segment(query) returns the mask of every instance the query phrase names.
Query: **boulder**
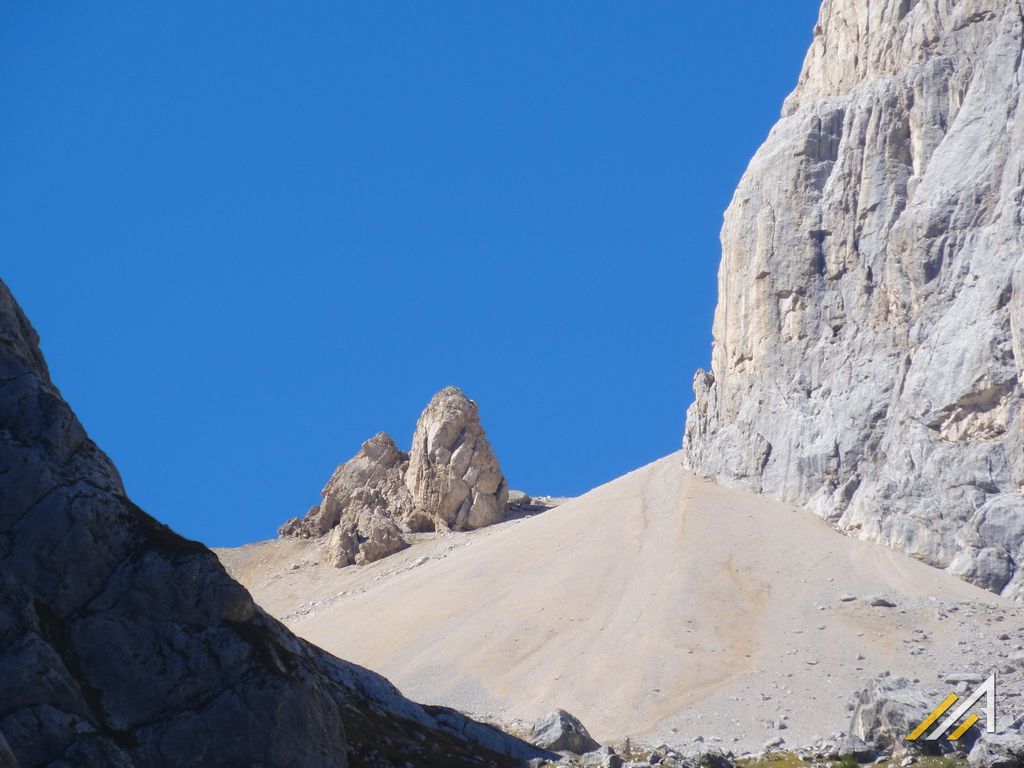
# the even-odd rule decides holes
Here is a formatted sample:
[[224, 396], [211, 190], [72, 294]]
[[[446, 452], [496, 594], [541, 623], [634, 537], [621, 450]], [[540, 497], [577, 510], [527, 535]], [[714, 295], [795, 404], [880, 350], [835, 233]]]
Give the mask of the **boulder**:
[[827, 738], [816, 739], [810, 747], [797, 751], [806, 762], [829, 761], [838, 761], [843, 758], [852, 758], [859, 763], [866, 763], [874, 761], [878, 755], [878, 749], [857, 736], [838, 732]]
[[1003, 546], [976, 547], [968, 546], [959, 551], [953, 559], [949, 569], [951, 573], [986, 589], [998, 592], [1009, 582], [1015, 571], [1015, 562]]
[[412, 498], [413, 512], [407, 516], [411, 525], [421, 526], [430, 521], [434, 527], [468, 531], [503, 521], [507, 516], [508, 486], [480, 422], [477, 404], [455, 387], [447, 387], [434, 395], [420, 417], [415, 430], [406, 477], [406, 484]]
[[1024, 763], [1024, 734], [1009, 732], [1000, 734], [983, 734], [975, 743], [969, 754], [969, 761], [971, 768], [1020, 768]]
[[701, 742], [697, 742], [683, 747], [678, 750], [678, 755], [684, 759], [686, 765], [701, 768], [734, 768], [736, 762], [720, 748], [706, 745]]
[[840, 759], [846, 757], [852, 757], [859, 763], [868, 763], [874, 761], [878, 754], [878, 750], [873, 746], [867, 743], [861, 738], [855, 735], [849, 735], [838, 740], [837, 747], [837, 752]]
[[857, 696], [849, 730], [851, 736], [868, 745], [879, 747], [893, 755], [899, 756], [912, 752], [935, 753], [948, 753], [954, 751], [965, 742], [956, 743], [945, 740], [927, 741], [923, 739], [912, 742], [906, 741], [906, 736], [928, 715], [941, 699], [927, 693], [904, 678], [882, 677], [872, 681]]
[[555, 751], [565, 751], [580, 755], [597, 750], [600, 745], [592, 738], [587, 730], [579, 720], [564, 710], [558, 709], [539, 720], [532, 726], [529, 738], [530, 743], [540, 748]]
[[510, 507], [524, 508], [529, 508], [533, 506], [533, 501], [532, 497], [522, 491], [516, 490], [509, 490], [507, 498], [507, 502]]
[[541, 496], [533, 497], [521, 491], [510, 490], [508, 494], [508, 517], [532, 515], [549, 510], [563, 503], [567, 500], [561, 497]]
[[622, 758], [609, 746], [602, 746], [597, 749], [583, 754], [580, 763], [583, 766], [598, 768], [622, 768], [623, 764]]

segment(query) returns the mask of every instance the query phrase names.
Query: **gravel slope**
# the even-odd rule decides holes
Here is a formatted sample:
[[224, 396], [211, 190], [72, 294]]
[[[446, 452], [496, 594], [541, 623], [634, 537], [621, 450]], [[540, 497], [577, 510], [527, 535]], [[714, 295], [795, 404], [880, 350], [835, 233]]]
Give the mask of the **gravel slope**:
[[[326, 565], [315, 542], [271, 541], [218, 552], [230, 572], [251, 590], [258, 601], [297, 633], [331, 652], [385, 674], [409, 696], [506, 722], [531, 720], [558, 705], [578, 715], [598, 740], [683, 743], [699, 735], [737, 750], [756, 750], [775, 736], [797, 745], [848, 726], [847, 702], [870, 678], [887, 671], [923, 682], [944, 695], [952, 686], [941, 679], [951, 671], [982, 671], [1001, 663], [1001, 709], [1019, 710], [1024, 619], [1019, 606], [891, 550], [839, 534], [813, 514], [745, 492], [709, 484], [683, 470], [678, 452], [543, 514], [467, 534], [421, 537], [407, 550], [366, 567], [337, 569]], [[886, 594], [897, 607], [872, 607], [865, 597]]]

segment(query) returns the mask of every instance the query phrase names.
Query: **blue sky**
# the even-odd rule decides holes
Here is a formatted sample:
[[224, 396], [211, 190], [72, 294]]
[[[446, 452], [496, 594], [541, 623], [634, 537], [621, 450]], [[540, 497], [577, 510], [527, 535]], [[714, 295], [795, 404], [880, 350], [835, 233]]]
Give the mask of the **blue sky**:
[[113, 457], [135, 502], [186, 535], [217, 547], [271, 537], [279, 523], [311, 506], [333, 468], [381, 429], [407, 448], [418, 414], [434, 391], [453, 383], [479, 401], [484, 424], [512, 486], [537, 494], [577, 494], [678, 448], [694, 370], [709, 363], [721, 216], [750, 157], [767, 134], [797, 76], [817, 13], [817, 0], [778, 3], [198, 2], [35, 3], [26, 1], [0, 6], [0, 98], [7, 107], [0, 125], [0, 271], [38, 330], [55, 380], [95, 440]]

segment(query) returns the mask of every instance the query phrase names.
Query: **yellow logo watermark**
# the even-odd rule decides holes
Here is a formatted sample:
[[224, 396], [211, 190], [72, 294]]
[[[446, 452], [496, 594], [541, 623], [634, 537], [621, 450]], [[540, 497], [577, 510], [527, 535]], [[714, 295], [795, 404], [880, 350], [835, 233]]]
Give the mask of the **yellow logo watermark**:
[[[938, 740], [951, 728], [959, 722], [959, 726], [946, 738], [950, 741], [957, 741], [980, 719], [976, 713], [972, 713], [960, 722], [972, 707], [985, 696], [986, 702], [984, 709], [987, 733], [995, 733], [995, 674], [993, 673], [961, 704], [925, 737], [925, 740]], [[907, 741], [915, 741], [921, 738], [938, 719], [961, 698], [955, 693], [950, 693], [907, 737]]]

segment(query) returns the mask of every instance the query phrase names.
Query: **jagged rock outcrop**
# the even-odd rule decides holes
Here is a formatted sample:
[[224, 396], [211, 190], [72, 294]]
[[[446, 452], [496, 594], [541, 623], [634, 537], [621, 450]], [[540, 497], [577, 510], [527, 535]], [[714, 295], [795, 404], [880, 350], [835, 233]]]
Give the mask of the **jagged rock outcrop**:
[[414, 435], [406, 481], [411, 494], [416, 515], [422, 524], [440, 525], [456, 530], [467, 530], [481, 528], [504, 520], [507, 514], [508, 486], [480, 423], [477, 404], [455, 387], [446, 387], [433, 397], [418, 421]]
[[394, 553], [407, 546], [398, 522], [413, 512], [412, 498], [404, 483], [409, 459], [386, 433], [379, 433], [363, 444], [359, 452], [350, 460], [338, 467], [323, 490], [321, 503], [311, 509], [303, 519], [293, 518], [281, 526], [279, 533], [283, 536], [316, 537], [326, 535], [328, 556], [333, 564], [340, 567], [352, 564], [362, 565]]
[[725, 215], [711, 372], [698, 371], [684, 441], [687, 465], [696, 471], [814, 509], [844, 530], [889, 545], [996, 592], [1024, 598], [1024, 417], [1021, 382], [1024, 371], [1024, 64], [1024, 12], [1021, 0], [888, 0], [867, 4], [852, 0], [825, 0], [796, 90], [785, 102], [781, 118], [751, 162]]
[[[291, 518], [278, 529], [281, 536], [326, 537], [327, 555], [335, 566], [362, 565], [388, 556], [408, 545], [404, 533], [434, 531], [440, 529], [467, 530], [487, 526], [506, 519], [509, 509], [507, 484], [480, 423], [477, 404], [455, 387], [447, 387], [433, 397], [417, 423], [411, 455], [402, 452], [387, 434], [381, 433], [364, 443], [359, 453], [338, 468], [323, 490], [321, 503], [309, 510], [304, 518]], [[542, 501], [536, 504], [524, 494], [520, 512], [539, 511], [555, 504]]]
[[127, 498], [115, 467], [90, 439], [51, 381], [34, 330], [0, 281], [0, 760], [4, 765], [145, 766], [297, 766], [394, 765], [511, 765], [540, 753], [525, 744], [449, 710], [423, 708], [407, 700], [382, 677], [332, 657], [296, 637], [260, 609], [203, 545], [183, 538], [145, 514]]
[[407, 543], [395, 521], [378, 508], [374, 510], [363, 509], [353, 514], [347, 514], [339, 524], [327, 536], [327, 551], [330, 562], [338, 568], [353, 564], [362, 565], [381, 559], [406, 547]]

